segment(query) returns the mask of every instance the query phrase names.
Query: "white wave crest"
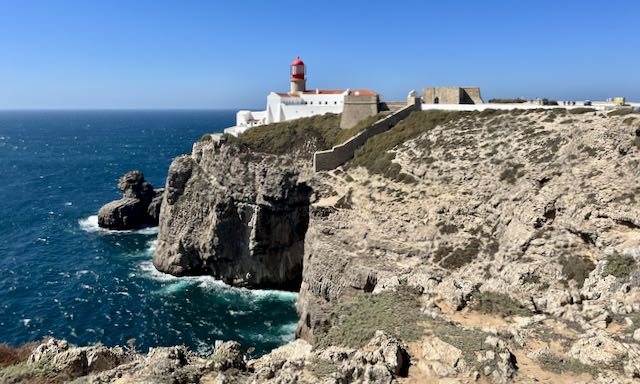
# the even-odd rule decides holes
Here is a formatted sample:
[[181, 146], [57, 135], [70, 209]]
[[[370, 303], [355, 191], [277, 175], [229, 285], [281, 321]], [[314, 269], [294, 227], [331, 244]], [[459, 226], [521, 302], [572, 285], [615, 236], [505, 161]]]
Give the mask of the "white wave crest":
[[151, 261], [145, 261], [140, 264], [140, 268], [144, 276], [150, 279], [160, 282], [164, 282], [175, 281], [180, 278], [167, 274], [166, 274], [157, 270]]
[[158, 233], [158, 227], [150, 227], [144, 228], [137, 230], [112, 230], [103, 228], [98, 225], [98, 215], [93, 215], [86, 218], [78, 220], [79, 227], [86, 232], [93, 233], [99, 233], [122, 234], [133, 234], [152, 235]]
[[152, 262], [147, 260], [142, 262], [139, 266], [144, 277], [163, 283], [172, 283], [173, 287], [164, 286], [160, 292], [161, 294], [178, 292], [192, 285], [196, 285], [203, 290], [213, 294], [232, 293], [238, 294], [249, 301], [255, 302], [267, 299], [274, 299], [279, 301], [294, 302], [297, 300], [298, 294], [293, 292], [274, 290], [253, 290], [229, 286], [222, 281], [214, 279], [212, 276], [194, 276], [178, 277], [158, 271], [155, 267]]
[[285, 324], [278, 328], [279, 337], [282, 342], [287, 342], [295, 340], [297, 326], [298, 322], [293, 322], [291, 323]]

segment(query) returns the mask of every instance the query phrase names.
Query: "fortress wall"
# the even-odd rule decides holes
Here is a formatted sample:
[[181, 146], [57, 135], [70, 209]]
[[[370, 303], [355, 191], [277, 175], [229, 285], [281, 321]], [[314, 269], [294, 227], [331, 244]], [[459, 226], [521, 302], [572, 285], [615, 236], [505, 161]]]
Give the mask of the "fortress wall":
[[482, 104], [483, 102], [480, 93], [480, 88], [476, 87], [468, 87], [464, 88], [456, 87], [433, 87], [423, 89], [424, 102], [428, 104]]
[[[560, 105], [562, 106], [543, 106], [531, 103], [505, 104], [487, 104], [489, 103], [481, 104], [438, 104], [424, 103], [421, 107], [422, 111], [431, 110], [460, 111], [483, 111], [489, 109], [501, 110], [524, 109], [528, 110], [543, 109], [556, 109], [561, 108], [569, 110], [570, 109], [583, 108], [585, 104], [578, 104], [570, 106]], [[597, 110], [605, 110], [606, 107], [602, 105], [594, 105], [588, 107]]]
[[316, 172], [331, 170], [336, 168], [353, 158], [355, 151], [367, 141], [371, 137], [388, 130], [405, 118], [414, 111], [418, 111], [421, 109], [420, 98], [415, 98], [414, 103], [406, 106], [398, 111], [379, 120], [364, 130], [352, 137], [342, 144], [335, 146], [329, 150], [315, 152], [314, 157], [314, 168]]
[[462, 93], [461, 88], [457, 87], [438, 87], [436, 88], [424, 88], [423, 93], [425, 103], [436, 104], [436, 99], [438, 100], [438, 104], [459, 104], [461, 99]]
[[370, 116], [372, 116], [378, 113], [378, 96], [365, 96], [347, 95], [344, 99], [344, 109], [343, 107], [340, 127], [344, 129], [348, 129], [353, 127], [360, 121]]
[[469, 87], [467, 88], [462, 88], [463, 93], [461, 101], [464, 104], [483, 104], [484, 102], [481, 96], [480, 92], [480, 88], [476, 87]]

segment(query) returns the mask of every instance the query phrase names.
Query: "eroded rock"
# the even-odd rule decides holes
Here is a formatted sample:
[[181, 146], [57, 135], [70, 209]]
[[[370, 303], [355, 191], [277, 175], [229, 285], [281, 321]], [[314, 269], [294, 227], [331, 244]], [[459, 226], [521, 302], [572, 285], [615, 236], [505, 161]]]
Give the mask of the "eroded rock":
[[101, 207], [98, 213], [98, 223], [100, 227], [116, 230], [125, 230], [138, 229], [145, 226], [157, 226], [158, 222], [162, 197], [164, 193], [163, 189], [154, 190], [152, 186], [144, 180], [144, 175], [139, 171], [130, 171], [121, 177], [118, 183], [118, 187], [123, 194], [123, 198], [110, 202]]
[[225, 143], [224, 139], [217, 136], [209, 140], [196, 143], [191, 155], [177, 158], [170, 167], [159, 225], [158, 244], [154, 257], [154, 264], [158, 270], [178, 276], [201, 274], [211, 275], [232, 285], [257, 288], [264, 287], [298, 290], [301, 281], [305, 234], [308, 226], [311, 188], [300, 178], [300, 171], [292, 164], [288, 164], [280, 158], [269, 156], [260, 157], [237, 145]]

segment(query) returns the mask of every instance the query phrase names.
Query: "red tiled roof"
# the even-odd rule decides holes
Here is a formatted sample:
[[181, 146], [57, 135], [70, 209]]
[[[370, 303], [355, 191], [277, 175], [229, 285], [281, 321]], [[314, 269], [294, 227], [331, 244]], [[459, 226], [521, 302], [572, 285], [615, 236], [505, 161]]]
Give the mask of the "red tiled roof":
[[308, 90], [310, 91], [305, 91], [302, 93], [307, 94], [341, 94], [345, 92], [345, 90]]
[[[347, 90], [310, 90], [302, 92], [309, 95], [316, 94], [342, 94]], [[360, 96], [377, 96], [378, 94], [377, 92], [369, 90], [350, 90], [349, 95], [355, 95], [356, 91]], [[300, 97], [296, 94], [286, 93], [278, 93], [276, 94], [282, 97]]]

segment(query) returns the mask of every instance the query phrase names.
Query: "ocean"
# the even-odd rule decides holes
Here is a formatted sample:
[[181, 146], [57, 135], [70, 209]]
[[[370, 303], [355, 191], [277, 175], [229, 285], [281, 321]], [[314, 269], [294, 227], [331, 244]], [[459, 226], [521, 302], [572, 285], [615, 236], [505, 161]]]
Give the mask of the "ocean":
[[167, 170], [174, 157], [190, 152], [192, 144], [205, 133], [218, 132], [234, 123], [234, 111], [1, 111], [0, 116], [0, 343], [19, 344], [52, 336], [79, 345], [100, 342], [108, 346], [123, 345], [133, 338], [139, 351], [158, 346], [185, 345], [202, 354], [209, 353], [215, 340], [236, 340], [258, 356], [293, 339], [297, 317], [294, 306], [296, 293], [232, 288], [210, 277], [177, 278], [156, 271], [151, 262], [157, 232], [156, 228], [125, 232], [105, 231], [97, 226], [97, 210], [105, 203], [121, 197], [116, 185], [118, 178], [128, 170], [139, 169], [155, 188], [164, 186]]

